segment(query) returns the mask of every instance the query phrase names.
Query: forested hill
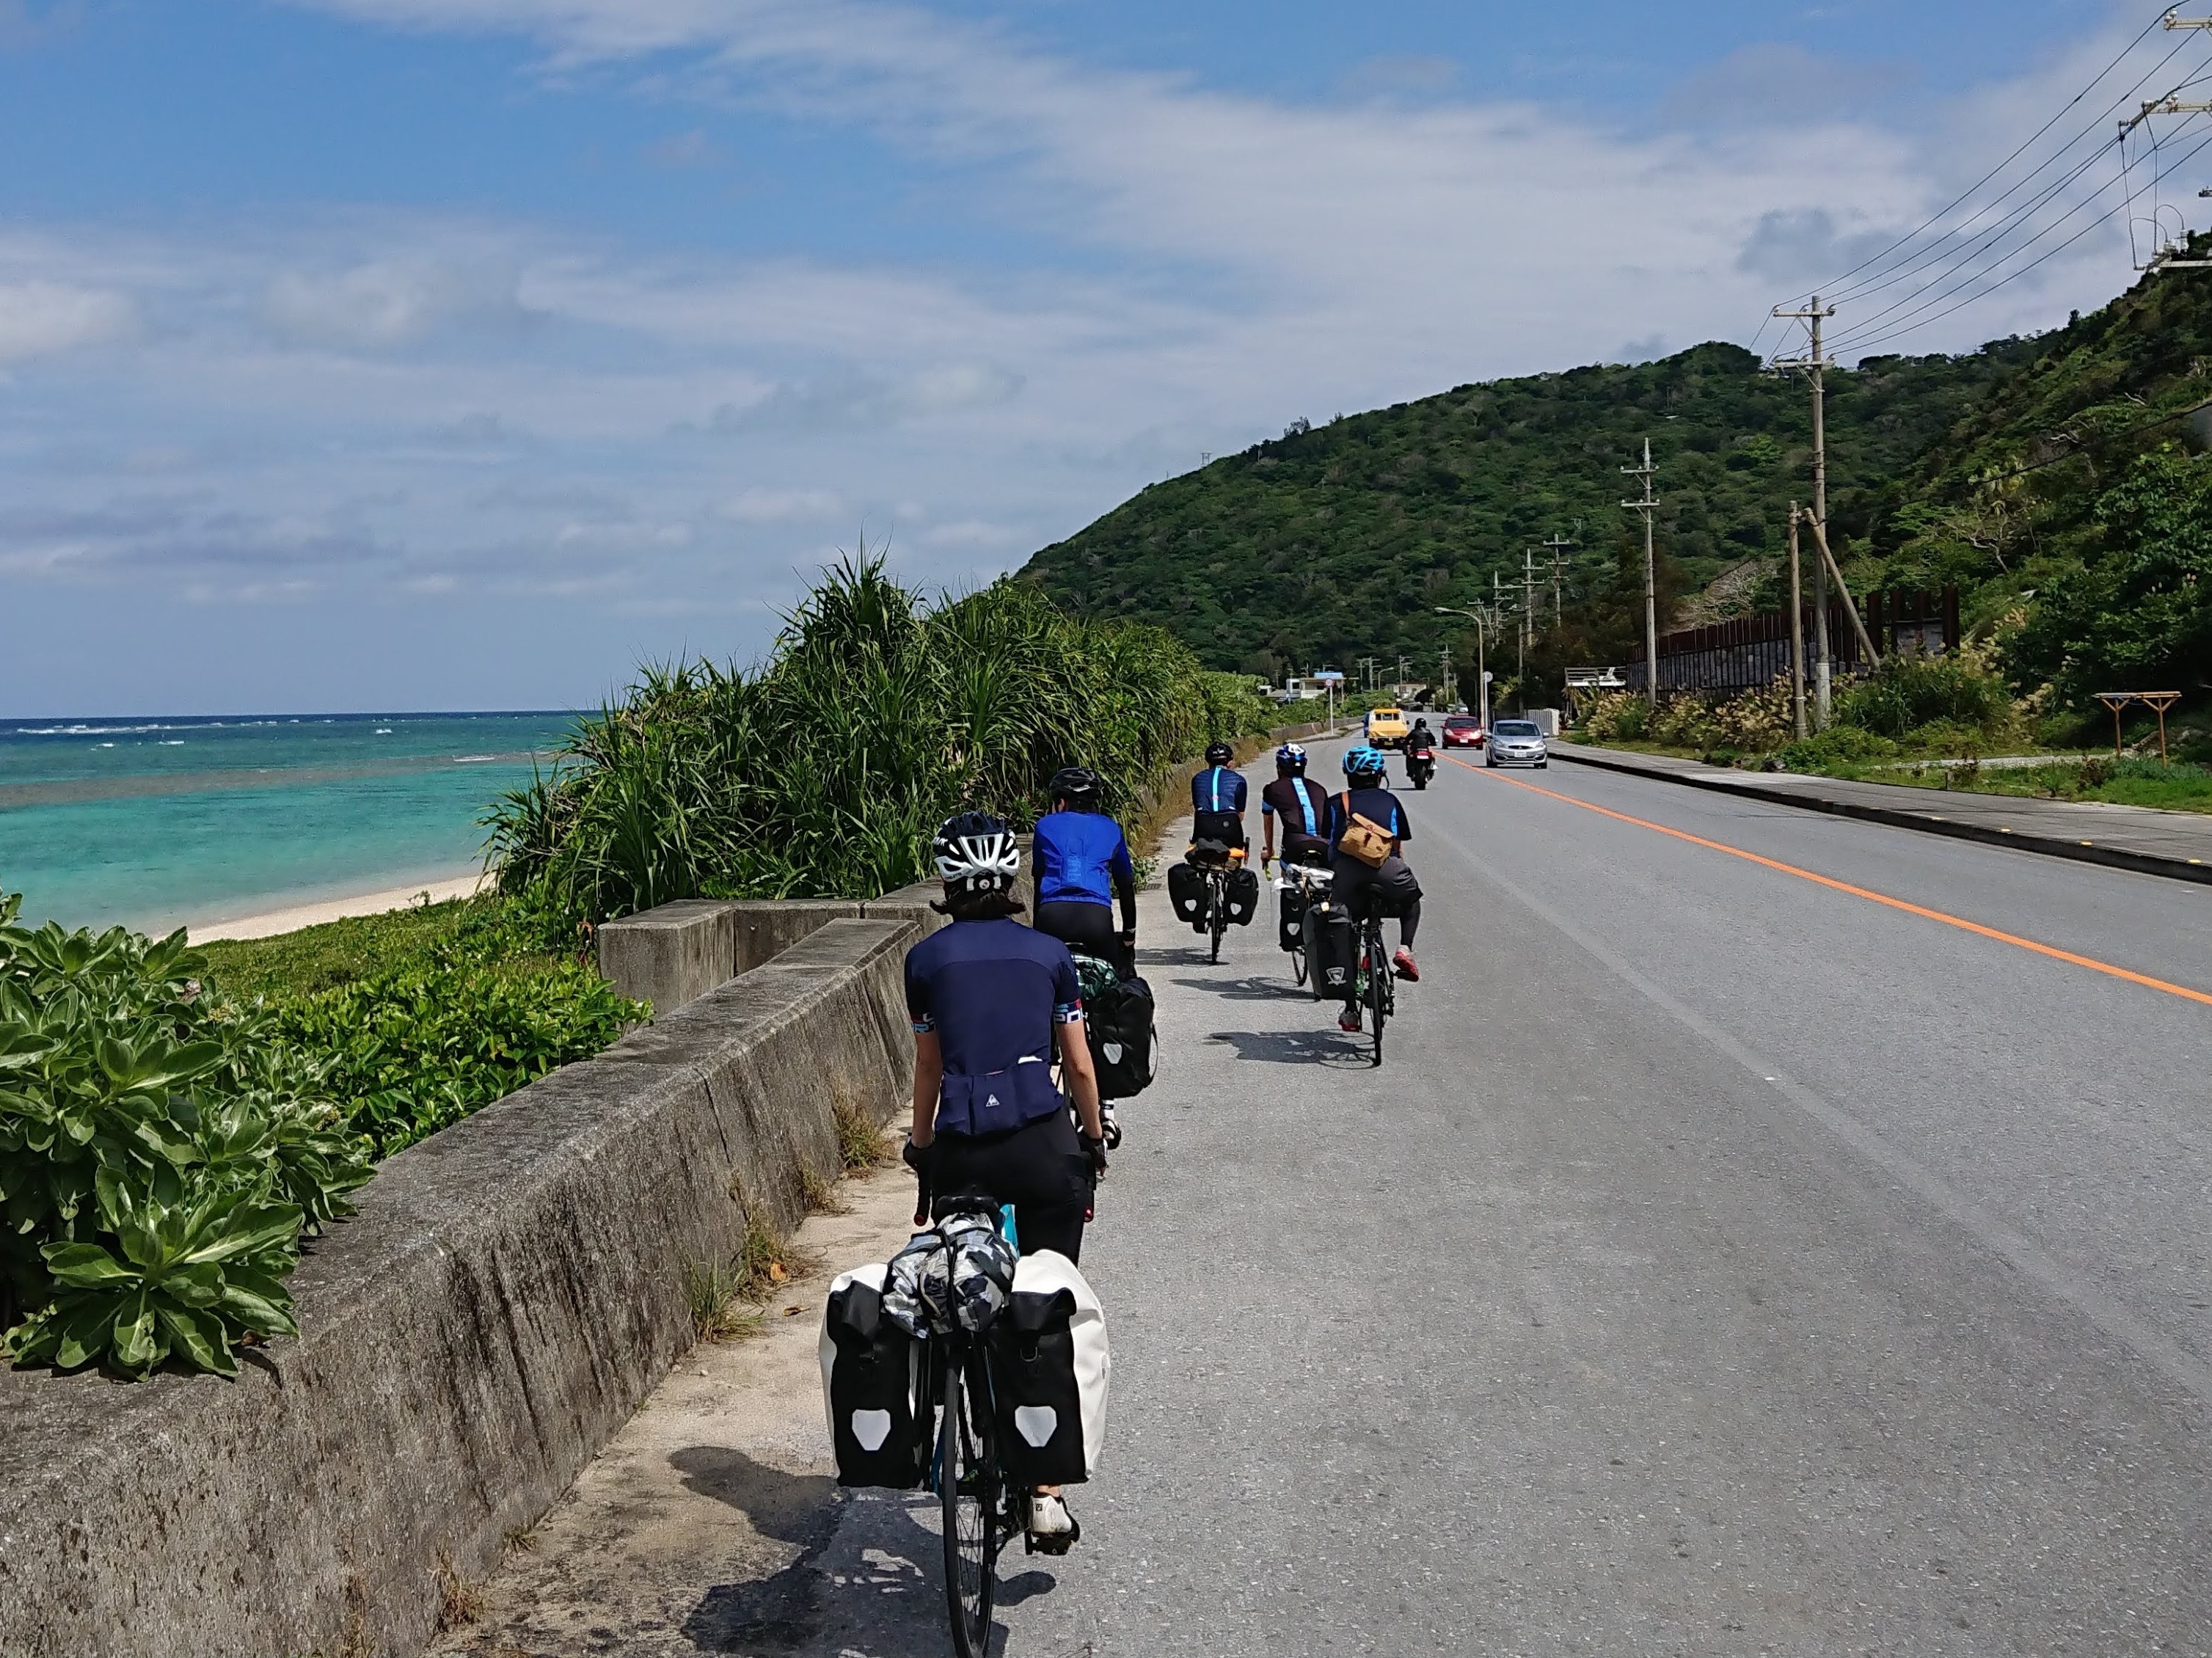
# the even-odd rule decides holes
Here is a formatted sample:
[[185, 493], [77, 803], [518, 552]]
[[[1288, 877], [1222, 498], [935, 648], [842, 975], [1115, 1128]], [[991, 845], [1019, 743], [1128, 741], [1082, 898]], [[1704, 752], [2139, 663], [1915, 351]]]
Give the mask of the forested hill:
[[[1024, 574], [1083, 615], [1138, 616], [1168, 625], [1215, 666], [1272, 673], [1364, 655], [1431, 657], [1446, 635], [1431, 607], [1489, 595], [1492, 574], [1517, 583], [1524, 550], [1557, 534], [1577, 537], [1574, 584], [1585, 591], [1608, 580], [1635, 521], [1619, 504], [1635, 489], [1620, 469], [1638, 463], [1648, 436], [1659, 471], [1658, 538], [1677, 564], [1675, 584], [1694, 588], [1746, 559], [1784, 550], [1789, 501], [1809, 499], [1810, 408], [1803, 380], [1761, 372], [1757, 358], [1735, 345], [1712, 343], [1647, 365], [1602, 367], [1475, 385], [1291, 434], [1152, 487], [1069, 539], [1037, 553]], [[1890, 358], [1830, 377], [1832, 513], [1916, 470], [1939, 440], [2047, 345], [2014, 339], [1962, 357]]]

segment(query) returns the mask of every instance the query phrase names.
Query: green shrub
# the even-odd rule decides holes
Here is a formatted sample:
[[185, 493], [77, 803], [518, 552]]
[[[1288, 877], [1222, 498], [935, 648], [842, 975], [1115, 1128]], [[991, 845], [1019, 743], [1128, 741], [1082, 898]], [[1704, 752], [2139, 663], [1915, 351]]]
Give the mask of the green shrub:
[[1648, 728], [1650, 707], [1641, 693], [1628, 691], [1609, 692], [1597, 698], [1581, 724], [1580, 732], [1588, 740], [1601, 744], [1617, 741], [1634, 742], [1643, 738]]
[[1837, 721], [1899, 741], [1919, 728], [1939, 723], [1991, 732], [2002, 726], [2012, 711], [2008, 689], [2002, 679], [1967, 655], [1958, 653], [1936, 657], [1893, 655], [1884, 659], [1875, 672], [1838, 699]]
[[622, 997], [593, 970], [569, 963], [521, 973], [449, 962], [409, 969], [273, 1005], [273, 1029], [280, 1039], [322, 1060], [325, 1088], [345, 1111], [349, 1129], [369, 1139], [376, 1157], [384, 1158], [564, 1065], [602, 1051], [650, 1011]]
[[791, 617], [768, 665], [750, 676], [702, 664], [649, 671], [623, 702], [584, 722], [554, 770], [503, 799], [487, 818], [500, 888], [544, 913], [605, 919], [682, 897], [871, 896], [923, 878], [928, 835], [951, 812], [979, 807], [1026, 823], [1047, 809], [1043, 788], [1054, 769], [1081, 762], [1102, 774], [1109, 807], [1128, 819], [1143, 789], [1209, 740], [1267, 730], [1273, 714], [1245, 676], [1207, 673], [1188, 649], [1159, 629], [1132, 623], [1088, 623], [1066, 616], [1032, 587], [1006, 582], [930, 609], [866, 555], [830, 572]]
[[232, 1375], [241, 1341], [293, 1331], [288, 1284], [302, 1231], [349, 1211], [346, 1198], [370, 1173], [359, 1142], [345, 1133], [313, 1060], [278, 1042], [265, 1012], [218, 1004], [198, 982], [204, 964], [179, 932], [156, 944], [120, 929], [65, 933], [53, 923], [34, 932], [14, 925], [21, 899], [0, 896], [0, 1321], [7, 1357], [72, 1369], [99, 1363], [124, 1376], [141, 1376], [165, 1362]]
[[1802, 740], [1792, 742], [1781, 750], [1781, 759], [1790, 769], [1812, 771], [1836, 765], [1891, 758], [1898, 755], [1899, 746], [1893, 741], [1856, 726], [1838, 724]]

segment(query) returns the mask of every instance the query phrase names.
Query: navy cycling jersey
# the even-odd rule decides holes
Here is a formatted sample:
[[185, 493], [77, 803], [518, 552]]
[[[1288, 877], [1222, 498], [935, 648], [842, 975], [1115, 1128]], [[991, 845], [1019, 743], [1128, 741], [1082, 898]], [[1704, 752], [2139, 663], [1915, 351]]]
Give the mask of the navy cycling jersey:
[[1111, 906], [1115, 874], [1133, 881], [1134, 866], [1118, 822], [1100, 812], [1059, 811], [1042, 817], [1035, 826], [1034, 853], [1039, 905], [1068, 901]]
[[1367, 819], [1402, 841], [1408, 841], [1413, 837], [1410, 823], [1396, 798], [1387, 789], [1370, 787], [1353, 789], [1330, 796], [1331, 814], [1330, 841], [1333, 852], [1351, 823], [1345, 811], [1347, 801], [1350, 813]]
[[1008, 919], [952, 922], [911, 947], [905, 963], [906, 996], [914, 1029], [936, 1033], [945, 1065], [935, 1125], [941, 1133], [980, 1135], [1011, 1131], [1066, 1107], [1050, 1075], [1054, 1026], [1082, 1017], [1079, 983], [1069, 950], [1060, 940]]
[[1247, 783], [1242, 774], [1225, 767], [1211, 767], [1200, 771], [1192, 780], [1192, 799], [1194, 812], [1230, 812], [1241, 814], [1246, 807]]
[[1286, 841], [1291, 835], [1318, 840], [1328, 838], [1331, 827], [1331, 808], [1328, 793], [1317, 780], [1304, 777], [1279, 777], [1262, 789], [1262, 814], [1282, 818]]

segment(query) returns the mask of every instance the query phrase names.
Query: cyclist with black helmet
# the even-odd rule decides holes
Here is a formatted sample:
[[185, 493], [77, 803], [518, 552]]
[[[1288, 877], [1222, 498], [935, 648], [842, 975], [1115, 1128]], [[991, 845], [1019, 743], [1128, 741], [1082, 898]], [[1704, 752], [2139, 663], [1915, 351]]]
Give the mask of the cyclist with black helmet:
[[1194, 813], [1194, 840], [1215, 841], [1233, 848], [1248, 845], [1243, 819], [1247, 800], [1247, 784], [1242, 774], [1232, 768], [1233, 750], [1229, 743], [1216, 741], [1205, 750], [1206, 767], [1193, 777], [1191, 788]]
[[[1013, 836], [1004, 823], [982, 813], [964, 813], [940, 825], [932, 847], [945, 896], [935, 907], [951, 921], [908, 950], [905, 964], [906, 993], [915, 1037], [915, 1075], [907, 1160], [942, 1194], [977, 1195], [1014, 1208], [1018, 1246], [1024, 1254], [1049, 1249], [1079, 1260], [1095, 1183], [1107, 1168], [1097, 1077], [1086, 1041], [1076, 969], [1064, 943], [1011, 919], [1024, 908], [1014, 890], [1020, 860]], [[1066, 1546], [1077, 1530], [1056, 1490], [1042, 1486], [1032, 1494], [1028, 1530], [1048, 1546]], [[1051, 1073], [1057, 1055], [1079, 1126]]]
[[[1420, 975], [1411, 949], [1419, 923], [1421, 889], [1401, 854], [1404, 843], [1412, 838], [1412, 825], [1398, 799], [1387, 788], [1387, 762], [1381, 750], [1362, 744], [1346, 752], [1342, 763], [1347, 787], [1331, 800], [1332, 892], [1335, 905], [1330, 929], [1329, 960], [1324, 969], [1323, 987], [1339, 992], [1346, 1000], [1339, 1027], [1348, 1033], [1362, 1029], [1353, 938], [1355, 923], [1364, 920], [1377, 902], [1399, 916], [1400, 945], [1391, 965], [1400, 978], [1416, 982]], [[1344, 850], [1344, 840], [1357, 817], [1389, 837], [1389, 851], [1378, 867]]]
[[[1034, 843], [1037, 904], [1035, 927], [1116, 966], [1125, 976], [1133, 971], [1136, 910], [1133, 858], [1119, 823], [1103, 811], [1100, 778], [1088, 768], [1067, 767], [1054, 774], [1048, 786], [1054, 809], [1036, 823]], [[1113, 925], [1113, 907], [1118, 900], [1121, 924], [1118, 934]]]

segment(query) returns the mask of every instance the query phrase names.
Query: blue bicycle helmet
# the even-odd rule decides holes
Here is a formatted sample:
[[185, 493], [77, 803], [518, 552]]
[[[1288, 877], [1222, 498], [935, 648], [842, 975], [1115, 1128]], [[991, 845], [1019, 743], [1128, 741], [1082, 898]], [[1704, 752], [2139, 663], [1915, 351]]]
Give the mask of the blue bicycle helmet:
[[1370, 776], [1377, 777], [1387, 775], [1387, 760], [1382, 753], [1370, 745], [1363, 744], [1349, 749], [1343, 757], [1342, 768], [1347, 780]]
[[1288, 743], [1279, 748], [1274, 757], [1279, 774], [1302, 777], [1307, 770], [1307, 754], [1302, 746], [1294, 743]]

